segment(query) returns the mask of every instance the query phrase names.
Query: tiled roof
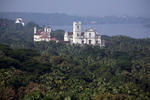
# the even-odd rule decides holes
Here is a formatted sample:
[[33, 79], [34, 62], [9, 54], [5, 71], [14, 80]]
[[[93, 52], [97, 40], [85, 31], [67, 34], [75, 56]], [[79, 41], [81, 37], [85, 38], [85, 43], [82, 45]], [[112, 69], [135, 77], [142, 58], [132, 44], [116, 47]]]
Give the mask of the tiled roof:
[[57, 40], [54, 36], [53, 38], [50, 39], [56, 41]]
[[43, 31], [41, 30], [39, 31], [38, 31], [33, 35], [41, 35]]
[[39, 38], [50, 38], [46, 35], [43, 35]]

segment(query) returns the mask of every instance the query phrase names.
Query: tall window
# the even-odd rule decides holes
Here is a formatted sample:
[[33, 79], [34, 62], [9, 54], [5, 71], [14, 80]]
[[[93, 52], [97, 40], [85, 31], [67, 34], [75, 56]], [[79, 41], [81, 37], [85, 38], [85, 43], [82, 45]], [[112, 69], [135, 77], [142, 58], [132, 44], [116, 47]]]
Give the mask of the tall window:
[[91, 44], [91, 40], [89, 40], [89, 44]]
[[82, 44], [84, 44], [84, 40], [82, 40]]
[[98, 44], [98, 41], [96, 41], [96, 44]]
[[91, 33], [89, 33], [89, 37], [91, 37]]
[[79, 30], [79, 26], [77, 26], [78, 31]]

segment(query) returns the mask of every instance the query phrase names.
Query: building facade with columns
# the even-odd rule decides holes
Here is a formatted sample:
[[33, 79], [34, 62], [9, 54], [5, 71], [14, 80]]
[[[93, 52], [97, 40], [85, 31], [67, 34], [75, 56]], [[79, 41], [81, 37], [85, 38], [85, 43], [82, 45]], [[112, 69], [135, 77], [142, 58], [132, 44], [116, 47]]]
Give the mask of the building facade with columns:
[[96, 32], [93, 28], [89, 28], [84, 31], [86, 32], [82, 32], [81, 29], [81, 24], [83, 23], [79, 22], [73, 22], [73, 32], [65, 32], [64, 39], [64, 41], [68, 41], [72, 44], [82, 44], [95, 45], [104, 46], [104, 44], [101, 38], [101, 35]]

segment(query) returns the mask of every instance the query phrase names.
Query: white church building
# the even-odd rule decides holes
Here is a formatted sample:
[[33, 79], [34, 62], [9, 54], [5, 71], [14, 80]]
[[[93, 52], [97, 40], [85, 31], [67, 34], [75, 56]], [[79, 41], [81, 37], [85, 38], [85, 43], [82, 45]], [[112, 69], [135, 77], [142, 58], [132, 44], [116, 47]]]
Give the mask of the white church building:
[[51, 30], [51, 28], [49, 27], [44, 27], [43, 29], [39, 28], [41, 29], [37, 29], [37, 27], [34, 27], [34, 42], [38, 42], [43, 41], [49, 42], [51, 39], [51, 34], [50, 36]]
[[23, 27], [25, 25], [21, 17], [20, 17], [16, 19], [15, 23], [17, 24], [21, 24]]
[[82, 32], [81, 29], [81, 22], [73, 22], [73, 32], [65, 32], [64, 39], [64, 41], [69, 42], [71, 43], [69, 44], [82, 44], [95, 45], [104, 46], [104, 44], [101, 38], [101, 34], [100, 36], [93, 28], [89, 28], [84, 31], [86, 32]]

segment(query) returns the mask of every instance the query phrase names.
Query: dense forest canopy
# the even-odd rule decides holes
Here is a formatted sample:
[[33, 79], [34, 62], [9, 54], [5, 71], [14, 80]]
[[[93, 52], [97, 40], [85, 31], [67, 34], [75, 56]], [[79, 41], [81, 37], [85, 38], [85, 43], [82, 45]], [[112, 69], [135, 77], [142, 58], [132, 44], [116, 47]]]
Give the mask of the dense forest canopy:
[[[24, 27], [18, 24], [14, 24], [14, 21], [5, 19], [1, 19], [0, 22], [0, 82], [0, 99], [3, 100], [149, 100], [150, 98], [150, 39], [136, 39], [125, 36], [113, 36], [115, 37], [104, 36], [101, 38], [105, 39], [106, 45], [105, 47], [101, 48], [99, 46], [79, 45], [72, 45], [60, 43], [55, 43], [54, 41], [48, 42], [44, 42], [34, 43], [32, 39], [33, 32], [33, 28], [36, 24], [32, 22], [25, 25]], [[56, 35], [54, 31], [53, 36], [59, 37], [59, 40], [64, 32], [61, 30], [56, 30]], [[59, 35], [59, 31], [63, 32]]]

